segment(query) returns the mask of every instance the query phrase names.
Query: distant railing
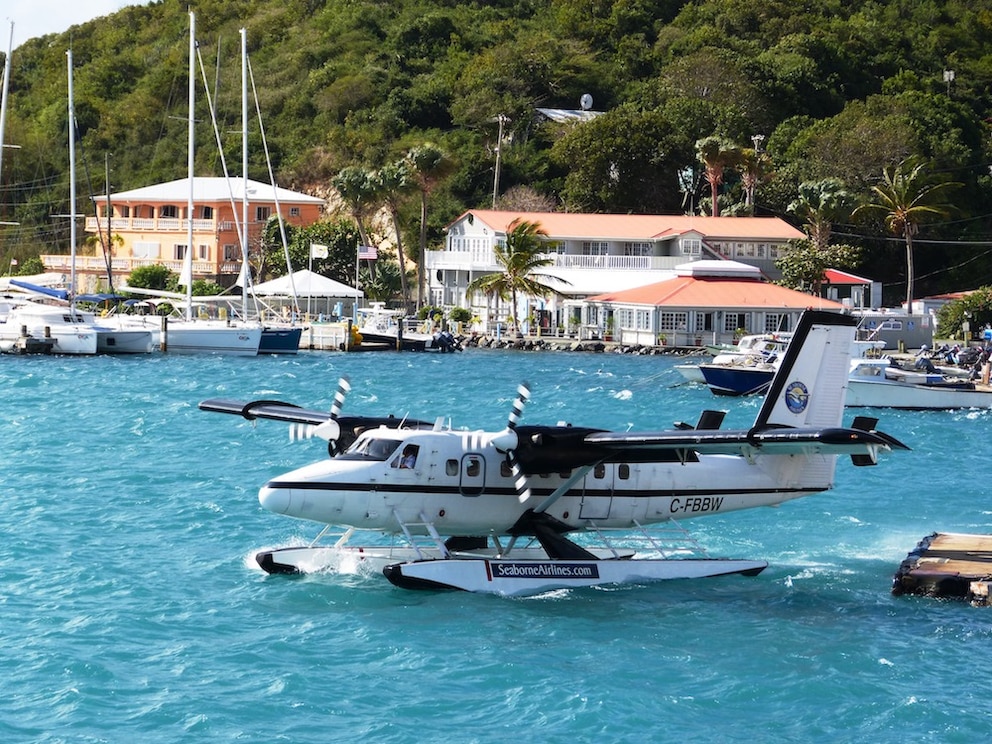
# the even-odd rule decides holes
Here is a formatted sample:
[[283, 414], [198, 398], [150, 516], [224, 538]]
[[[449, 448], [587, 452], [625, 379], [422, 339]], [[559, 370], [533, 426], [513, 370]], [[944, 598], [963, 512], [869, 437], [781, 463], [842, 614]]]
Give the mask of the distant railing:
[[[542, 254], [542, 258], [550, 259], [552, 263], [546, 268], [551, 271], [555, 268], [571, 268], [595, 270], [609, 269], [635, 271], [672, 269], [678, 265], [686, 262], [686, 256], [635, 256], [566, 254], [552, 253]], [[473, 249], [462, 251], [447, 250], [439, 251], [428, 251], [427, 256], [427, 268], [434, 269], [490, 270], [495, 271], [500, 269], [493, 249]]]
[[[189, 226], [189, 220], [174, 218], [142, 218], [114, 217], [111, 221], [112, 230], [123, 232], [147, 231], [160, 232], [188, 232]], [[211, 219], [193, 219], [193, 228], [195, 232], [206, 232], [213, 233], [218, 231], [218, 222]], [[106, 231], [106, 219], [99, 220], [95, 217], [86, 217], [85, 228], [87, 232], [96, 233], [100, 231]], [[233, 223], [220, 223], [220, 229], [233, 229]]]

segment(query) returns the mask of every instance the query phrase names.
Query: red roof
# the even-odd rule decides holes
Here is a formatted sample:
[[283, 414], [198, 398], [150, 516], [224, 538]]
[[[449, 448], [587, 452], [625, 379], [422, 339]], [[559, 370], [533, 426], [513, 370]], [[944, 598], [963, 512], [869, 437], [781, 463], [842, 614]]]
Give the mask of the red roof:
[[684, 277], [671, 279], [644, 286], [622, 291], [602, 294], [587, 298], [587, 302], [698, 308], [770, 308], [803, 309], [811, 307], [827, 310], [841, 310], [845, 308], [842, 304], [766, 282], [750, 280]]
[[860, 285], [871, 284], [871, 280], [866, 278], [861, 277], [842, 271], [834, 269], [828, 269], [823, 273], [827, 283], [835, 285]]
[[482, 221], [497, 232], [506, 232], [508, 226], [517, 220], [538, 224], [552, 238], [606, 238], [620, 240], [648, 240], [694, 232], [710, 239], [759, 239], [780, 240], [803, 239], [804, 234], [778, 217], [718, 217], [671, 215], [647, 215], [501, 211], [497, 210], [471, 210], [458, 217], [458, 222], [469, 214]]

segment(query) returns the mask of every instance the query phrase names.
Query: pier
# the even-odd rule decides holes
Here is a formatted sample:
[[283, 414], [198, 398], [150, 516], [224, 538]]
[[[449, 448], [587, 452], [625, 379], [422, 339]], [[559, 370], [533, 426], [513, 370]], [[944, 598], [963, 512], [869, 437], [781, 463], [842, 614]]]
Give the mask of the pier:
[[892, 591], [896, 595], [910, 594], [942, 598], [964, 599], [978, 605], [988, 605], [989, 586], [992, 582], [992, 535], [949, 533], [935, 533], [923, 538], [901, 563], [894, 577]]

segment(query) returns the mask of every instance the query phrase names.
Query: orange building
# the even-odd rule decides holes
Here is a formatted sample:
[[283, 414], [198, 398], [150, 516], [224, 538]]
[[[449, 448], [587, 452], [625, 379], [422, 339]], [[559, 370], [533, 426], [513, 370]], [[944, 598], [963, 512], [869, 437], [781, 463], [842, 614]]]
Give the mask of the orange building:
[[[324, 204], [323, 199], [254, 181], [213, 177], [195, 177], [193, 181], [193, 276], [230, 286], [240, 272], [242, 257], [238, 235], [243, 213], [243, 196], [247, 185], [248, 217], [248, 246], [256, 246], [268, 220], [277, 214], [277, 206], [287, 224], [297, 226], [309, 225], [319, 220]], [[112, 236], [112, 269], [115, 277], [125, 277], [137, 267], [162, 264], [178, 275], [181, 271], [188, 240], [190, 183], [188, 178], [110, 195], [110, 228]], [[95, 249], [77, 247], [76, 268], [78, 292], [95, 291], [105, 284], [107, 275], [106, 261], [98, 240]], [[87, 218], [85, 230], [90, 236], [107, 235], [108, 196], [93, 196], [97, 216]], [[71, 268], [69, 255], [42, 255], [45, 271], [69, 274]]]

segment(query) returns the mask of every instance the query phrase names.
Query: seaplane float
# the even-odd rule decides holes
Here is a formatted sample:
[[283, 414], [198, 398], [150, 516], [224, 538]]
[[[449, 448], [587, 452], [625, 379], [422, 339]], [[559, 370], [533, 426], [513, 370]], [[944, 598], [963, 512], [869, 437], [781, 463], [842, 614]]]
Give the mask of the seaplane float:
[[[328, 457], [269, 480], [258, 493], [262, 508], [325, 525], [311, 544], [260, 551], [254, 558], [267, 573], [287, 574], [337, 570], [357, 564], [368, 565], [399, 587], [463, 590], [513, 596], [535, 595], [555, 589], [741, 574], [758, 575], [768, 563], [710, 556], [692, 541], [662, 539], [654, 529], [685, 538], [681, 520], [776, 504], [832, 488], [838, 455], [848, 455], [856, 466], [875, 465], [880, 453], [909, 448], [876, 428], [877, 419], [857, 416], [849, 428], [841, 425], [855, 323], [850, 316], [820, 311], [805, 312], [750, 429], [720, 430], [725, 411], [704, 411], [695, 425], [678, 422], [672, 430], [615, 432], [566, 424], [525, 425], [520, 422], [531, 391], [522, 383], [502, 431], [469, 431], [442, 423], [390, 417], [342, 415], [349, 383], [342, 379], [329, 412], [272, 401], [204, 400], [200, 409], [290, 423], [291, 438], [312, 437], [327, 441]], [[392, 543], [354, 545], [351, 538], [366, 531]]]

